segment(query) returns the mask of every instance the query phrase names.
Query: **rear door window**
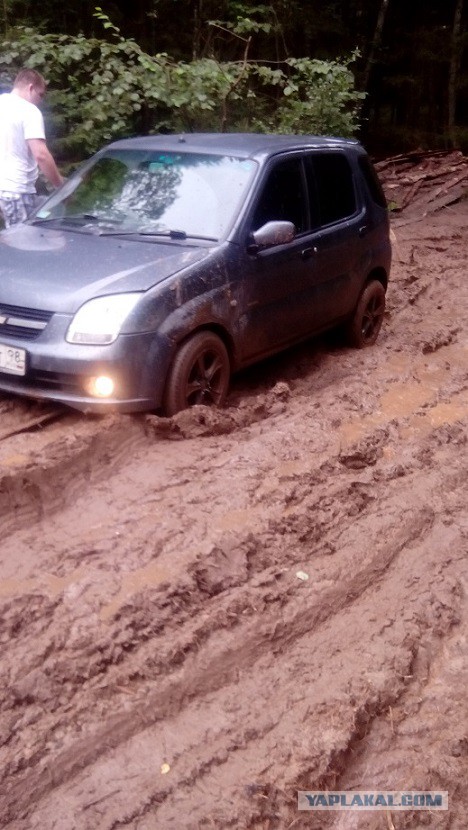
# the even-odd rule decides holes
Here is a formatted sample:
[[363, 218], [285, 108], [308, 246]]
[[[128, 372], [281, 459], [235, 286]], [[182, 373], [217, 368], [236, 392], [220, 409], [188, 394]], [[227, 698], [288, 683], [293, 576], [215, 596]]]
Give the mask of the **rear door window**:
[[321, 152], [308, 155], [306, 159], [306, 171], [311, 203], [311, 223], [313, 228], [334, 223], [352, 216], [356, 211], [356, 197], [352, 169], [345, 155], [337, 152]]

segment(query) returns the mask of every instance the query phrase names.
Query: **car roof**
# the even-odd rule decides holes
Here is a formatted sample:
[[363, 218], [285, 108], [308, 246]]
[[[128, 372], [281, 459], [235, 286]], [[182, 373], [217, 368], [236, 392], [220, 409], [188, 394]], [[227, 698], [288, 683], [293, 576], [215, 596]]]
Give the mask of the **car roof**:
[[240, 157], [265, 157], [287, 150], [297, 150], [326, 148], [331, 149], [360, 148], [359, 141], [331, 136], [266, 134], [254, 133], [182, 133], [180, 134], [158, 135], [130, 138], [114, 142], [104, 149], [124, 149], [161, 150], [177, 152], [186, 152], [195, 151], [199, 153], [220, 154], [233, 154]]

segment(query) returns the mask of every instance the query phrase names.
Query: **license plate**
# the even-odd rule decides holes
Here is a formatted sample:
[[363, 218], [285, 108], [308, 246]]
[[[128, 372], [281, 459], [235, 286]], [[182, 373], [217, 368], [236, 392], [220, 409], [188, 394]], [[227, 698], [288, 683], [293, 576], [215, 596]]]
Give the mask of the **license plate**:
[[26, 372], [26, 352], [25, 350], [12, 347], [0, 343], [0, 372], [11, 374], [24, 376]]

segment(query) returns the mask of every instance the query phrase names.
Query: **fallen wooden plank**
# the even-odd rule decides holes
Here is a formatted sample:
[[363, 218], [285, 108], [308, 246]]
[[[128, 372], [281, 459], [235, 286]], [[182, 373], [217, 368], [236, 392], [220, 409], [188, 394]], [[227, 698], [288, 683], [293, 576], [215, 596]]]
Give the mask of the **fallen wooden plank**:
[[417, 200], [413, 200], [408, 206], [413, 211], [420, 211], [424, 214], [426, 208], [429, 209], [432, 204], [439, 201], [439, 197], [443, 198], [448, 198], [447, 204], [460, 198], [458, 185], [462, 185], [462, 191], [468, 187], [468, 166], [462, 173], [439, 186], [425, 191]]
[[431, 202], [426, 206], [426, 210], [414, 212], [407, 210], [401, 218], [393, 220], [392, 223], [393, 227], [399, 228], [412, 223], [424, 220], [428, 216], [443, 208], [455, 203], [461, 199], [466, 198], [468, 194], [468, 183], [466, 184], [460, 184], [458, 188], [452, 188], [450, 192]]
[[0, 433], [0, 441], [13, 436], [14, 435], [29, 431], [47, 422], [61, 418], [66, 414], [65, 410], [63, 411], [58, 410], [58, 411], [47, 413], [29, 420], [15, 427], [13, 427]]
[[428, 212], [423, 215], [427, 215], [456, 202], [468, 195], [468, 178], [466, 183], [462, 184], [457, 188], [453, 188], [446, 194], [435, 200], [431, 201]]

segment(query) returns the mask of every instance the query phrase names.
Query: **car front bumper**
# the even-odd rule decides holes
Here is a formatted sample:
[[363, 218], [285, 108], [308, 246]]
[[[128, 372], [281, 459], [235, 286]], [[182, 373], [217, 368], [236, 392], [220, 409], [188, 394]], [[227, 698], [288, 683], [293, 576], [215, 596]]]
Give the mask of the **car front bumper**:
[[[34, 398], [60, 402], [84, 412], [130, 412], [158, 409], [161, 405], [166, 376], [173, 352], [173, 345], [169, 338], [153, 332], [120, 335], [114, 343], [104, 346], [77, 345], [66, 342], [64, 334], [69, 321], [57, 314], [37, 339], [28, 341], [18, 338], [0, 336], [0, 343], [12, 349], [23, 349], [26, 353], [26, 366], [24, 376], [0, 371], [0, 391]], [[99, 397], [89, 394], [88, 387], [90, 379], [102, 375], [110, 377], [115, 381], [115, 393], [110, 397]]]

